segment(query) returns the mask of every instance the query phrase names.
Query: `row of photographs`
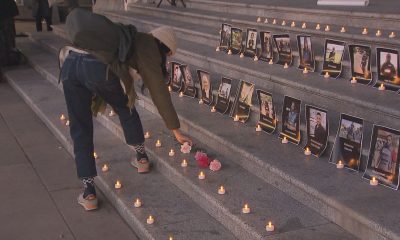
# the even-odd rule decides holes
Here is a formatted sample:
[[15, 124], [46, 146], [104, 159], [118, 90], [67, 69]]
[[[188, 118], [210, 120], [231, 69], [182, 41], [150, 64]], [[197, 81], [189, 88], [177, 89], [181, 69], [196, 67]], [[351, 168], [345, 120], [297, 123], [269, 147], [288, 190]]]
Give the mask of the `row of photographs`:
[[[258, 60], [268, 61], [272, 61], [274, 57], [273, 42], [275, 46], [278, 54], [277, 64], [286, 65], [291, 65], [293, 58], [289, 34], [274, 35], [270, 32], [264, 31], [259, 32], [255, 29], [249, 28], [246, 32], [244, 37], [242, 29], [233, 27], [228, 24], [222, 24], [219, 49], [227, 51], [229, 50], [234, 54], [242, 53], [247, 56], [252, 57], [257, 56]], [[385, 90], [400, 91], [399, 62], [399, 50], [383, 48], [376, 48], [377, 68], [378, 77], [373, 87], [385, 86]], [[360, 83], [368, 85], [372, 83], [371, 58], [372, 51], [371, 47], [362, 45], [353, 44], [348, 46], [350, 55], [352, 76]], [[328, 73], [330, 77], [337, 78], [342, 74], [342, 63], [346, 45], [345, 42], [328, 39], [325, 42], [322, 75]], [[302, 70], [305, 68], [310, 71], [315, 71], [315, 58], [310, 35], [297, 35], [297, 42], [300, 60], [298, 68]]]
[[[213, 88], [210, 74], [202, 70], [196, 70], [201, 94], [200, 100], [205, 104], [209, 105], [221, 114], [227, 114], [231, 117], [241, 122], [245, 122], [249, 119], [252, 103], [252, 95], [256, 92], [259, 104], [259, 120], [258, 124], [265, 133], [273, 134], [277, 128], [277, 118], [272, 94], [256, 88], [254, 84], [244, 81], [240, 81], [236, 94], [232, 95], [232, 79], [222, 77], [218, 88], [216, 98], [213, 97]], [[367, 167], [363, 176], [366, 180], [375, 177], [383, 185], [397, 190], [399, 185], [400, 139], [400, 131], [381, 126], [374, 125]], [[340, 125], [330, 157], [330, 163], [337, 164], [340, 160], [347, 169], [359, 171], [362, 149], [362, 143], [364, 128], [363, 119], [341, 113]], [[319, 157], [323, 154], [327, 147], [329, 135], [328, 111], [314, 106], [306, 105], [305, 110], [307, 140], [304, 149], [309, 149], [314, 156]], [[288, 96], [284, 97], [281, 126], [280, 139], [286, 139], [297, 146], [300, 142], [301, 136], [300, 126], [301, 100]], [[197, 97], [197, 89], [189, 67], [176, 62], [171, 62], [171, 70], [169, 85], [173, 91], [181, 93], [186, 96], [193, 98]]]

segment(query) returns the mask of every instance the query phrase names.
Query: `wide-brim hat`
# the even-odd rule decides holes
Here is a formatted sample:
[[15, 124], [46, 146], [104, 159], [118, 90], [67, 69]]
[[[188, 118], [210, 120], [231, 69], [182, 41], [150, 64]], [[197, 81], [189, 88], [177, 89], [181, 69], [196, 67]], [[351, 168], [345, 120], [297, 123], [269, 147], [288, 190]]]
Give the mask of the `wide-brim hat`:
[[173, 55], [176, 53], [177, 49], [177, 40], [175, 32], [172, 27], [162, 26], [163, 27], [159, 27], [149, 32], [154, 36], [154, 37], [160, 41], [170, 49]]

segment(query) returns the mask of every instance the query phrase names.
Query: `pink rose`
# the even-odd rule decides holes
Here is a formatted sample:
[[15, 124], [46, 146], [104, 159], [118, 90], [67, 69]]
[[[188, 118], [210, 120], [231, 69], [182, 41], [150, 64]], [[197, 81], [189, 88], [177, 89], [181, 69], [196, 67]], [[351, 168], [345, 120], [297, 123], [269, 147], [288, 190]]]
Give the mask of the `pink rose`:
[[209, 165], [210, 170], [215, 171], [216, 171], [220, 170], [222, 165], [221, 164], [219, 160], [215, 159], [216, 160], [211, 161], [210, 166]]
[[208, 158], [207, 154], [199, 151], [197, 153], [196, 151], [195, 158], [199, 167], [202, 168], [206, 168], [208, 167], [210, 163], [210, 159]]
[[186, 154], [189, 153], [190, 153], [191, 149], [191, 145], [190, 147], [189, 143], [185, 142], [182, 146], [181, 144], [181, 152]]

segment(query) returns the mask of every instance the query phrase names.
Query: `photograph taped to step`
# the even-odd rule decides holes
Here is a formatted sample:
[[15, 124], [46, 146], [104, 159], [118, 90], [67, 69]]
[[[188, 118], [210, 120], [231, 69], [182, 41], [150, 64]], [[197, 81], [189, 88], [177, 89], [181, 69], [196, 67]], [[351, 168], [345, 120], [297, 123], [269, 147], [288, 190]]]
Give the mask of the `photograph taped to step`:
[[183, 75], [180, 67], [181, 65], [180, 63], [172, 61], [171, 64], [171, 68], [170, 73], [171, 71], [170, 78], [170, 85], [173, 91], [178, 92], [180, 92], [182, 88], [183, 84]]
[[257, 30], [248, 28], [246, 34], [246, 38], [245, 51], [244, 53], [245, 55], [253, 58], [257, 53]]
[[378, 78], [374, 87], [378, 87], [382, 84], [384, 84], [386, 90], [399, 91], [400, 87], [399, 66], [399, 53], [397, 50], [384, 48], [377, 48], [376, 55], [377, 53], [377, 66]]
[[341, 114], [340, 123], [331, 154], [330, 159], [330, 163], [336, 164], [341, 160], [345, 167], [351, 170], [358, 171], [359, 169], [362, 151], [363, 129], [364, 129], [363, 124], [364, 124], [363, 119], [359, 118], [349, 115], [345, 114]]
[[305, 35], [297, 35], [297, 42], [299, 53], [299, 64], [298, 68], [302, 70], [304, 70], [306, 67], [308, 71], [313, 72], [315, 71], [315, 60], [314, 53], [312, 47], [311, 36]]
[[197, 70], [197, 73], [201, 89], [201, 98], [206, 105], [211, 105], [213, 101], [213, 93], [211, 77], [210, 73], [207, 72], [202, 70]]
[[269, 62], [272, 58], [273, 60], [273, 53], [272, 36], [270, 32], [263, 31], [259, 32], [259, 33], [261, 48], [261, 52], [259, 58], [260, 60]]
[[282, 114], [282, 124], [281, 128], [282, 130], [280, 133], [279, 138], [282, 139], [286, 137], [288, 141], [294, 144], [298, 145], [300, 142], [300, 122], [301, 104], [301, 100], [289, 96], [285, 96], [284, 99]]
[[351, 66], [352, 77], [356, 77], [357, 83], [367, 84], [366, 85], [370, 84], [372, 80], [371, 63], [371, 47], [367, 46], [359, 45], [349, 45], [349, 52], [350, 56]]
[[329, 135], [329, 126], [327, 114], [327, 111], [310, 105], [306, 105], [305, 110], [306, 114], [307, 134], [307, 142], [304, 149], [308, 148], [314, 156], [319, 157], [323, 154], [327, 146]]
[[400, 148], [400, 131], [389, 128], [384, 126], [374, 125], [372, 134], [371, 139], [369, 155], [367, 166], [364, 174], [363, 178], [370, 180], [374, 177], [380, 184], [393, 189], [397, 190], [399, 186], [399, 166], [400, 158], [399, 154]]
[[232, 84], [232, 79], [226, 78], [227, 77], [222, 77], [221, 80], [220, 85], [218, 90], [217, 99], [215, 107], [218, 112], [224, 114], [228, 112], [230, 105], [230, 100]]
[[255, 85], [251, 83], [245, 81], [241, 81], [238, 87], [237, 92], [233, 106], [230, 116], [234, 119], [236, 115], [237, 116], [240, 122], [246, 122], [249, 118], [251, 110], [253, 93], [254, 93]]
[[260, 118], [258, 123], [263, 131], [267, 133], [271, 134], [275, 131], [276, 127], [276, 116], [275, 109], [274, 107], [272, 94], [262, 90], [257, 89], [257, 94], [258, 100], [259, 102]]
[[224, 23], [223, 22], [221, 29], [220, 38], [220, 42], [219, 46], [221, 50], [223, 50], [227, 51], [230, 46], [231, 32], [231, 25]]
[[290, 38], [289, 34], [283, 34], [281, 35], [273, 35], [274, 42], [277, 49], [278, 55], [278, 59], [277, 64], [285, 65], [286, 64], [290, 66], [292, 62], [293, 58], [292, 53]]
[[196, 97], [197, 90], [195, 86], [195, 82], [192, 76], [189, 66], [185, 65], [181, 65], [180, 67], [183, 75], [183, 93], [184, 95], [189, 97], [194, 98]]
[[325, 75], [328, 71], [330, 77], [334, 78], [338, 78], [341, 74], [342, 70], [342, 64], [345, 48], [346, 43], [345, 42], [328, 39], [326, 39], [325, 44], [324, 52], [323, 67], [321, 74], [321, 75]]
[[231, 30], [231, 35], [230, 48], [233, 54], [237, 54], [242, 51], [242, 41], [243, 37], [242, 35], [242, 31], [240, 28], [236, 28], [232, 27]]

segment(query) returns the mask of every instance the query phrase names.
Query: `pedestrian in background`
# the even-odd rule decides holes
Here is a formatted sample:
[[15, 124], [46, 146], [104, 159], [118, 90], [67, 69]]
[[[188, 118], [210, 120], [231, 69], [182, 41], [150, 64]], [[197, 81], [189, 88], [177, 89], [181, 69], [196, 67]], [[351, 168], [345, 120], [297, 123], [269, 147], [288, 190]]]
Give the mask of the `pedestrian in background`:
[[42, 20], [45, 20], [47, 27], [47, 31], [52, 31], [52, 26], [51, 28], [52, 22], [52, 10], [50, 7], [48, 0], [32, 0], [32, 7], [33, 17], [35, 18], [36, 24], [36, 30], [39, 32], [43, 31], [42, 30]]
[[14, 18], [15, 16], [19, 15], [18, 8], [14, 0], [1, 0], [0, 3], [0, 66], [13, 65], [19, 63], [19, 55], [15, 48], [16, 46], [15, 40], [16, 34]]

